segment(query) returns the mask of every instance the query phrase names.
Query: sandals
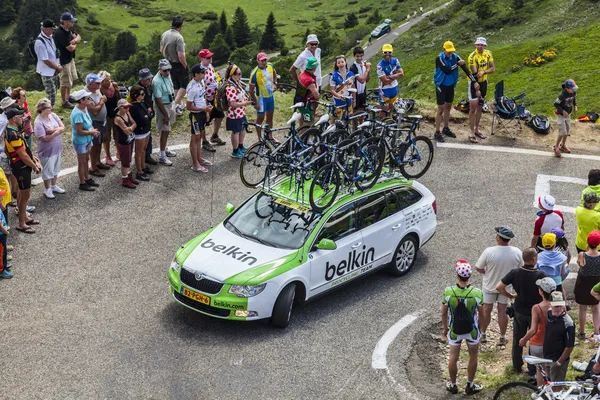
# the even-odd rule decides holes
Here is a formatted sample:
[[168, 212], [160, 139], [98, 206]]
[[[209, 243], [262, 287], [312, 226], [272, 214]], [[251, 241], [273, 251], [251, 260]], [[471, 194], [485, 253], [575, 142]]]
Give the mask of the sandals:
[[200, 160], [200, 165], [203, 166], [212, 166], [213, 164], [213, 163], [205, 159], [201, 161]]
[[469, 141], [472, 143], [479, 143], [479, 141], [476, 136], [472, 135], [470, 136], [469, 137]]
[[571, 153], [571, 151], [568, 147], [564, 146], [560, 146], [559, 149], [561, 151], [567, 153]]
[[91, 175], [99, 177], [105, 177], [106, 175], [98, 169], [94, 170], [90, 170], [89, 173]]
[[40, 223], [40, 222], [34, 219], [29, 219], [31, 220], [26, 221], [26, 225], [30, 226], [33, 225], [39, 225]]
[[25, 227], [25, 228], [17, 226], [14, 228], [18, 231], [29, 234], [32, 234], [36, 232], [34, 229], [29, 226]]
[[559, 149], [560, 148], [554, 147], [553, 147], [554, 153], [556, 157], [561, 157], [561, 153]]
[[196, 167], [192, 166], [191, 169], [192, 171], [196, 172], [200, 172], [205, 173], [209, 172], [208, 169], [207, 169], [202, 166]]
[[474, 133], [476, 134], [475, 135], [480, 138], [482, 139], [486, 139], [488, 137], [482, 133], [478, 131]]

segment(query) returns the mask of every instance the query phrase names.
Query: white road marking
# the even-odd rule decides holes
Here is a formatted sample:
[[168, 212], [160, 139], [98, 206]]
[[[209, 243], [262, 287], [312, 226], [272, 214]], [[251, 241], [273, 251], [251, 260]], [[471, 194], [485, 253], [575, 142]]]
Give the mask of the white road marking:
[[386, 331], [377, 344], [372, 355], [372, 368], [377, 369], [387, 369], [387, 349], [401, 331], [414, 322], [417, 318], [419, 312], [407, 315], [402, 318]]
[[[441, 143], [437, 142], [437, 147], [443, 148], [464, 149], [478, 151], [489, 151], [509, 153], [535, 155], [540, 156], [555, 157], [554, 152], [549, 152], [523, 148], [513, 147], [493, 146], [469, 144], [453, 143]], [[568, 158], [600, 161], [600, 156], [576, 154], [567, 154], [563, 153], [561, 158]]]
[[378, 41], [382, 39], [388, 35], [390, 33], [387, 33], [382, 36], [376, 39]]
[[[564, 176], [557, 176], [538, 174], [536, 179], [535, 192], [533, 202], [533, 207], [536, 208], [538, 207], [538, 198], [541, 196], [550, 194], [550, 181], [569, 183], [579, 184], [587, 186], [587, 180], [579, 178], [570, 177]], [[575, 210], [575, 207], [566, 206], [557, 204], [555, 207], [556, 210], [566, 213], [570, 213], [574, 214]]]

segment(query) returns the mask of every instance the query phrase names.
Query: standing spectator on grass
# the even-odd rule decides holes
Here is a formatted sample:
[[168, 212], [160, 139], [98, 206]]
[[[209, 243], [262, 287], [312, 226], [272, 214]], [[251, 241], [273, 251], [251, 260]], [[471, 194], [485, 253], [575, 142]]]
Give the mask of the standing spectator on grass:
[[24, 111], [23, 118], [23, 123], [22, 128], [26, 142], [31, 150], [33, 142], [33, 134], [32, 117], [27, 101], [27, 94], [25, 90], [20, 87], [14, 88], [11, 93], [11, 97], [15, 100], [16, 107]]
[[582, 206], [578, 206], [575, 210], [575, 216], [577, 221], [577, 225], [576, 248], [578, 253], [585, 252], [587, 247], [587, 238], [590, 233], [595, 230], [600, 230], [600, 213], [594, 210], [600, 201], [600, 197], [594, 192], [588, 192], [583, 197], [584, 202]]
[[[522, 372], [523, 361], [522, 354], [522, 347], [519, 346], [520, 339], [525, 336], [531, 324], [531, 310], [534, 305], [540, 303], [542, 299], [538, 292], [536, 282], [546, 277], [545, 274], [535, 269], [538, 256], [535, 248], [528, 248], [522, 252], [523, 266], [510, 270], [497, 284], [496, 289], [499, 293], [515, 301], [512, 308], [514, 308], [512, 350], [512, 360], [513, 370], [518, 373]], [[529, 366], [529, 376], [535, 375], [535, 366]], [[507, 291], [508, 285], [513, 285], [514, 294]]]
[[[435, 132], [434, 137], [437, 141], [444, 142], [445, 140], [444, 135], [456, 139], [456, 135], [449, 129], [449, 121], [454, 95], [455, 88], [458, 81], [458, 66], [462, 69], [473, 84], [477, 90], [480, 87], [476, 80], [467, 67], [464, 60], [457, 54], [454, 46], [451, 41], [446, 41], [443, 45], [443, 50], [435, 60], [436, 68], [434, 75], [434, 81], [436, 89], [437, 111], [435, 121]], [[440, 133], [440, 127], [443, 120], [444, 126], [443, 130]]]
[[36, 39], [34, 49], [37, 57], [36, 72], [39, 74], [47, 96], [51, 102], [52, 106], [55, 104], [57, 91], [59, 87], [59, 75], [63, 70], [60, 64], [59, 57], [59, 51], [52, 35], [56, 27], [52, 20], [46, 20], [41, 23], [41, 32]]
[[[4, 137], [8, 121], [5, 113], [11, 108], [16, 108], [16, 101], [10, 97], [5, 97], [0, 102], [0, 139], [2, 143], [4, 143]], [[16, 195], [17, 191], [17, 182], [11, 171], [8, 155], [5, 150], [3, 145], [0, 148], [0, 165], [7, 177], [10, 184], [10, 191], [11, 195]], [[16, 202], [12, 198], [8, 205], [16, 206]]]
[[130, 104], [124, 99], [118, 100], [115, 119], [115, 125], [118, 135], [118, 143], [117, 143], [121, 157], [121, 185], [127, 188], [134, 189], [140, 182], [135, 179], [130, 170], [135, 136], [134, 131], [136, 127], [136, 124], [129, 112]]
[[[107, 98], [105, 105], [107, 112], [106, 125], [105, 132], [102, 138], [102, 144], [105, 154], [105, 164], [111, 167], [115, 166], [115, 163], [110, 154], [110, 147], [111, 139], [113, 139], [116, 147], [117, 141], [117, 136], [114, 127], [114, 119], [116, 114], [114, 110], [117, 106], [118, 101], [121, 97], [118, 84], [111, 80], [111, 75], [106, 71], [100, 71], [98, 75], [102, 80], [100, 87], [100, 93]], [[117, 158], [119, 158], [119, 154], [117, 153]]]
[[497, 283], [513, 269], [517, 268], [523, 265], [523, 261], [521, 251], [517, 248], [509, 245], [510, 240], [515, 237], [513, 231], [508, 227], [495, 227], [496, 237], [496, 246], [486, 248], [476, 263], [476, 267], [477, 271], [483, 274], [483, 289], [484, 305], [481, 326], [482, 337], [481, 339], [482, 343], [487, 342], [486, 332], [491, 320], [491, 315], [494, 304], [497, 304], [498, 320], [500, 335], [498, 346], [503, 346], [507, 344], [506, 332], [508, 324], [508, 317], [506, 313], [506, 308], [509, 300], [508, 297], [499, 292], [496, 288]]
[[149, 175], [154, 172], [146, 165], [145, 157], [147, 144], [151, 135], [151, 119], [148, 113], [148, 108], [145, 102], [146, 91], [141, 85], [137, 84], [130, 89], [130, 96], [135, 99], [131, 104], [130, 113], [136, 125], [134, 130], [135, 140], [135, 154], [136, 174], [135, 179], [139, 181], [149, 181]]
[[94, 176], [100, 177], [104, 177], [105, 173], [100, 170], [109, 170], [111, 168], [100, 161], [103, 137], [107, 134], [106, 130], [107, 120], [107, 97], [102, 94], [100, 90], [100, 85], [103, 79], [93, 73], [86, 75], [86, 90], [90, 92], [87, 108], [92, 120], [93, 127], [98, 131], [98, 135], [93, 138], [90, 153], [90, 169], [89, 173]]
[[321, 50], [319, 47], [319, 41], [316, 34], [311, 34], [307, 36], [306, 45], [307, 46], [305, 50], [299, 54], [289, 71], [292, 77], [299, 83], [300, 83], [299, 79], [300, 73], [306, 71], [308, 60], [315, 57], [317, 63], [316, 69], [312, 72], [315, 76], [317, 88], [319, 90], [322, 84], [321, 67]]
[[71, 113], [70, 119], [72, 134], [72, 144], [77, 155], [77, 162], [79, 182], [79, 190], [86, 191], [95, 191], [95, 187], [100, 186], [89, 176], [89, 152], [91, 148], [93, 138], [99, 137], [99, 131], [93, 127], [92, 119], [87, 108], [90, 103], [89, 97], [91, 93], [85, 89], [82, 89], [73, 93], [71, 97], [76, 104]]
[[363, 62], [364, 53], [364, 49], [358, 45], [353, 50], [354, 63], [349, 67], [350, 71], [356, 76], [355, 83], [355, 87], [357, 90], [356, 94], [355, 111], [359, 113], [364, 112], [367, 102], [366, 85], [369, 80], [369, 76], [371, 68], [371, 62]]
[[182, 104], [186, 86], [189, 80], [189, 75], [185, 52], [185, 42], [183, 37], [180, 33], [183, 25], [184, 20], [183, 16], [179, 15], [172, 19], [171, 29], [163, 33], [161, 37], [160, 47], [160, 51], [164, 58], [168, 60], [172, 67], [171, 77], [175, 94], [175, 110], [178, 115], [182, 115], [186, 105]]
[[[564, 381], [568, 368], [570, 359], [570, 355], [574, 347], [575, 335], [575, 329], [573, 321], [566, 311], [566, 304], [562, 292], [554, 291], [551, 295], [551, 309], [548, 313], [543, 348], [544, 358], [552, 360], [554, 363], [543, 365], [550, 381]], [[563, 387], [554, 387], [553, 391], [560, 391]]]
[[[465, 393], [470, 395], [482, 390], [483, 386], [473, 383], [477, 369], [479, 342], [481, 336], [478, 317], [482, 314], [483, 295], [481, 290], [472, 286], [469, 281], [472, 274], [472, 267], [464, 260], [457, 260], [456, 265], [457, 281], [456, 285], [450, 286], [444, 290], [441, 314], [443, 329], [442, 338], [448, 340], [450, 347], [450, 353], [448, 362], [449, 380], [446, 384], [446, 389], [453, 394], [458, 394], [457, 378], [458, 370], [457, 366], [462, 340], [466, 342], [469, 355], [467, 384], [465, 388]], [[447, 319], [450, 314], [450, 321]]]
[[241, 81], [242, 73], [240, 68], [234, 64], [230, 64], [226, 71], [227, 82], [226, 93], [227, 100], [229, 107], [227, 111], [226, 129], [231, 132], [231, 136], [232, 152], [231, 157], [236, 158], [243, 158], [244, 154], [247, 149], [243, 144], [245, 133], [242, 125], [246, 122], [246, 106], [252, 103], [246, 98], [244, 90], [241, 85]]
[[554, 103], [556, 110], [557, 117], [558, 135], [554, 148], [555, 156], [557, 157], [561, 157], [561, 152], [570, 153], [572, 152], [566, 145], [567, 138], [570, 136], [570, 126], [571, 114], [577, 112], [576, 93], [578, 87], [573, 79], [568, 79], [562, 86], [562, 91], [557, 98]]
[[579, 311], [579, 340], [585, 340], [585, 327], [588, 305], [592, 310], [592, 315], [594, 330], [593, 338], [595, 342], [600, 342], [600, 305], [597, 299], [591, 295], [592, 288], [596, 286], [600, 281], [600, 253], [597, 248], [600, 244], [600, 231], [594, 229], [587, 237], [587, 250], [578, 254], [577, 262], [580, 268], [577, 277], [574, 290], [575, 300], [578, 305]]
[[[213, 132], [210, 141], [213, 145], [217, 145], [221, 146], [227, 144], [217, 135], [225, 115], [223, 111], [217, 109], [216, 104], [215, 97], [218, 87], [222, 80], [211, 64], [213, 53], [206, 49], [201, 49], [198, 55], [202, 65], [206, 70], [204, 79], [206, 90], [206, 101], [213, 106], [208, 122], [213, 121]], [[210, 142], [205, 144], [204, 141], [202, 145], [204, 149], [209, 149]]]
[[5, 112], [8, 122], [4, 139], [5, 148], [9, 155], [12, 174], [16, 177], [18, 184], [17, 198], [18, 216], [19, 221], [15, 228], [19, 231], [26, 233], [35, 233], [35, 230], [29, 225], [39, 225], [39, 222], [29, 217], [26, 208], [30, 197], [31, 179], [31, 171], [35, 171], [38, 175], [41, 171], [41, 166], [38, 159], [32, 155], [31, 149], [27, 145], [22, 129], [24, 110], [16, 108], [12, 108]]
[[42, 167], [42, 177], [44, 184], [44, 194], [47, 199], [55, 199], [54, 193], [64, 194], [66, 191], [57, 185], [57, 178], [61, 168], [62, 144], [62, 134], [65, 128], [61, 120], [53, 111], [53, 107], [49, 99], [43, 98], [37, 102], [36, 108], [37, 116], [34, 123], [34, 131], [37, 138], [37, 151]]
[[[551, 307], [551, 293], [556, 290], [556, 283], [550, 278], [546, 277], [535, 282], [536, 284], [538, 293], [543, 300], [531, 308], [531, 324], [529, 329], [525, 335], [519, 341], [519, 347], [524, 347], [529, 340], [529, 354], [539, 358], [543, 358], [543, 346], [548, 312]], [[528, 365], [529, 371], [536, 370], [535, 374], [537, 386], [541, 386], [544, 382], [541, 374], [534, 365]]]
[[[3, 212], [0, 215], [0, 252], [2, 252], [2, 256], [0, 259], [0, 279], [9, 279], [13, 277], [12, 273], [7, 266], [8, 266], [7, 255], [7, 237], [9, 234], [8, 230], [9, 226], [7, 222], [5, 211], [7, 206], [3, 205], [1, 207]], [[0, 190], [0, 196], [3, 196], [7, 193], [6, 190]]]
[[154, 101], [154, 109], [156, 112], [156, 123], [157, 129], [160, 133], [160, 144], [159, 163], [168, 166], [174, 164], [166, 157], [174, 157], [176, 154], [167, 150], [167, 142], [169, 134], [176, 118], [175, 113], [175, 96], [173, 83], [170, 76], [171, 68], [169, 61], [162, 58], [159, 62], [159, 70], [152, 80], [152, 89]]
[[297, 101], [302, 101], [305, 105], [297, 110], [302, 114], [302, 118], [300, 121], [300, 126], [310, 125], [314, 117], [314, 113], [317, 105], [310, 103], [314, 100], [319, 100], [320, 96], [316, 78], [314, 74], [319, 65], [316, 58], [311, 58], [307, 61], [305, 70], [299, 76], [299, 82], [296, 93]]
[[[581, 198], [580, 202], [582, 206], [584, 203], [584, 195], [589, 192], [594, 192], [600, 196], [600, 169], [591, 169], [588, 174], [588, 187], [584, 188], [581, 194]], [[596, 206], [595, 211], [600, 212], [600, 204]]]
[[[153, 107], [152, 82], [154, 76], [153, 76], [149, 68], [144, 68], [139, 71], [138, 76], [139, 80], [137, 84], [143, 88], [145, 94], [142, 103], [146, 106], [148, 118], [150, 123], [148, 131], [149, 132], [145, 155], [145, 164], [152, 165], [157, 165], [158, 163], [152, 156], [152, 143], [151, 122], [155, 115], [155, 111]], [[131, 97], [131, 90], [126, 100], [133, 105], [136, 100]], [[137, 153], [137, 146], [136, 151]]]
[[471, 134], [469, 138], [471, 142], [475, 143], [479, 142], [478, 138], [485, 139], [486, 137], [480, 129], [480, 123], [483, 106], [488, 87], [488, 75], [495, 71], [495, 67], [492, 53], [486, 49], [487, 45], [487, 40], [483, 37], [478, 37], [475, 42], [476, 50], [471, 53], [468, 58], [468, 66], [472, 73], [475, 77], [479, 88], [476, 87], [475, 82], [469, 81], [468, 86], [468, 97], [470, 105], [469, 116], [469, 123]]
[[74, 106], [69, 101], [71, 89], [78, 78], [75, 62], [75, 58], [77, 45], [82, 41], [81, 36], [73, 30], [73, 24], [78, 20], [70, 13], [66, 12], [61, 15], [60, 25], [54, 33], [53, 37], [60, 54], [59, 60], [62, 68], [60, 75], [60, 88], [62, 104], [63, 108], [72, 109]]
[[544, 234], [552, 232], [552, 229], [559, 228], [564, 230], [564, 218], [561, 212], [557, 210], [554, 210], [555, 206], [555, 200], [553, 196], [549, 195], [545, 195], [538, 198], [538, 208], [541, 210], [537, 212], [537, 217], [534, 224], [534, 230], [530, 246], [542, 251], [544, 249], [541, 242], [541, 238]]
[[[249, 94], [256, 110], [257, 115], [256, 124], [263, 124], [266, 115], [266, 122], [269, 127], [273, 128], [273, 117], [275, 108], [274, 93], [277, 87], [277, 73], [272, 63], [268, 63], [267, 53], [261, 52], [257, 56], [257, 60], [258, 66], [253, 69], [250, 75], [249, 84]], [[274, 138], [271, 133], [268, 138], [278, 144], [280, 142]], [[260, 141], [261, 133], [261, 128], [256, 128], [257, 135]], [[256, 96], [258, 93], [258, 99]]]
[[189, 112], [189, 116], [191, 129], [190, 150], [192, 161], [191, 169], [196, 172], [208, 172], [207, 166], [212, 166], [211, 162], [203, 158], [201, 152], [202, 146], [202, 142], [207, 140], [205, 130], [212, 106], [207, 103], [206, 98], [206, 90], [204, 81], [204, 77], [206, 70], [201, 64], [196, 64], [191, 68], [192, 78], [186, 89], [187, 93], [187, 102], [186, 107]]

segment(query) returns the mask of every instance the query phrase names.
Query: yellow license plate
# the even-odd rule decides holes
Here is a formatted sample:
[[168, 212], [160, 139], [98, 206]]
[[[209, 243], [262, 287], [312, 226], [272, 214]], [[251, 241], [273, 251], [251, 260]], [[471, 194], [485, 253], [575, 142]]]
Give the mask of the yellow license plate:
[[299, 204], [286, 199], [280, 198], [276, 198], [274, 201], [278, 204], [306, 213], [310, 211], [311, 210], [309, 207], [303, 206]]
[[210, 305], [210, 297], [197, 293], [188, 289], [184, 287], [183, 290], [183, 294], [184, 296], [201, 303], [208, 305]]

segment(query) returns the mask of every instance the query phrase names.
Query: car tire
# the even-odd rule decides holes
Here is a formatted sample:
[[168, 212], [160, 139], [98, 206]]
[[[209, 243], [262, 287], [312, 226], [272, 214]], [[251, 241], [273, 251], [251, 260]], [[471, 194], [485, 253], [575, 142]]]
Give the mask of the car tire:
[[275, 302], [271, 318], [271, 325], [280, 328], [286, 328], [289, 324], [292, 309], [295, 297], [296, 287], [296, 283], [289, 283], [280, 293]]
[[404, 237], [397, 246], [392, 259], [387, 268], [390, 273], [395, 276], [402, 276], [408, 273], [412, 268], [416, 260], [418, 248], [416, 239], [411, 235]]

